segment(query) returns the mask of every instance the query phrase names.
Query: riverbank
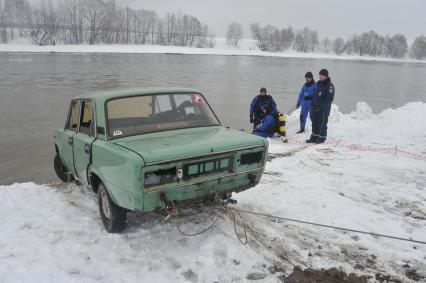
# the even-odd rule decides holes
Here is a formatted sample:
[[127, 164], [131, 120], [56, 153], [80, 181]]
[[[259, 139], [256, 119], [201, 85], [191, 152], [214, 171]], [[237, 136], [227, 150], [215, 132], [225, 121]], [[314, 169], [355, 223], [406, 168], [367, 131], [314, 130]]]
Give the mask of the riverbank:
[[[308, 268], [316, 270], [338, 268], [327, 273], [338, 275], [341, 270], [381, 282], [423, 282], [426, 277], [425, 261], [426, 247], [423, 245], [309, 226], [243, 214], [248, 228], [249, 244], [244, 247], [235, 237], [232, 218], [222, 216], [209, 232], [195, 237], [186, 237], [178, 233], [174, 218], [164, 222], [164, 217], [155, 214], [131, 215], [128, 227], [122, 235], [107, 234], [102, 227], [97, 208], [97, 198], [91, 191], [73, 184], [67, 185], [58, 182], [47, 185], [24, 183], [0, 187], [3, 211], [11, 213], [0, 213], [1, 230], [0, 237], [0, 280], [7, 282], [35, 281], [42, 282], [154, 281], [163, 282], [243, 282], [262, 278], [266, 282], [280, 282], [284, 278]], [[310, 133], [294, 137], [286, 145], [275, 139], [270, 140], [270, 155], [263, 178], [257, 187], [235, 195], [238, 201], [237, 208], [303, 220], [425, 241], [426, 217], [426, 127], [421, 118], [426, 116], [426, 103], [414, 102], [397, 109], [388, 109], [379, 114], [372, 114], [372, 110], [364, 103], [358, 104], [355, 112], [342, 115], [334, 105], [330, 121], [330, 135], [332, 143], [310, 146], [303, 143]], [[188, 233], [197, 232], [214, 220], [210, 208], [181, 218], [183, 230]], [[288, 120], [289, 133], [298, 129], [298, 115], [296, 111]]]
[[225, 38], [217, 38], [215, 48], [201, 48], [173, 46], [149, 45], [106, 45], [102, 44], [98, 45], [67, 45], [41, 46], [31, 45], [29, 42], [23, 41], [16, 43], [0, 44], [0, 52], [42, 53], [107, 53], [140, 54], [173, 54], [196, 55], [211, 55], [234, 56], [254, 56], [267, 57], [290, 58], [325, 59], [334, 60], [348, 60], [369, 61], [388, 62], [411, 63], [426, 63], [426, 60], [415, 60], [407, 58], [399, 59], [350, 55], [341, 55], [317, 53], [299, 53], [292, 50], [281, 52], [264, 52], [259, 50], [254, 40], [248, 39], [243, 39], [239, 48], [234, 48], [226, 44]]

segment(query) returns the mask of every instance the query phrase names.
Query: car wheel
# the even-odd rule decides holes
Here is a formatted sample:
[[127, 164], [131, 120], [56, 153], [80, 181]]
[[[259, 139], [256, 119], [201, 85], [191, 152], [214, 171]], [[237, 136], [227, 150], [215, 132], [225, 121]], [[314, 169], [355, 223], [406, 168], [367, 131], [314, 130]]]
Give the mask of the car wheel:
[[74, 180], [74, 177], [70, 174], [68, 170], [63, 163], [59, 154], [56, 154], [55, 158], [54, 159], [54, 166], [55, 172], [59, 179], [63, 181], [64, 182], [70, 182]]
[[127, 223], [127, 211], [124, 209], [116, 205], [111, 199], [108, 193], [103, 184], [99, 184], [98, 192], [99, 210], [102, 222], [107, 232], [112, 233], [118, 233], [122, 232], [125, 228]]

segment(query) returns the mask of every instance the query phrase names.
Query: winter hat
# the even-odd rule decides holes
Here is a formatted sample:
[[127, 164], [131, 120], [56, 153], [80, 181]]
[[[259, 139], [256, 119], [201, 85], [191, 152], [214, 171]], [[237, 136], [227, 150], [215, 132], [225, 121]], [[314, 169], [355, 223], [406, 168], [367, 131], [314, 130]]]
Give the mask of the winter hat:
[[308, 71], [310, 72], [308, 72], [305, 74], [305, 78], [309, 78], [313, 79], [313, 75], [312, 72]]
[[321, 70], [320, 70], [319, 74], [327, 77], [329, 76], [329, 74], [327, 69], [323, 69]]
[[262, 87], [260, 90], [261, 93], [264, 92], [266, 93], [267, 91], [265, 87]]

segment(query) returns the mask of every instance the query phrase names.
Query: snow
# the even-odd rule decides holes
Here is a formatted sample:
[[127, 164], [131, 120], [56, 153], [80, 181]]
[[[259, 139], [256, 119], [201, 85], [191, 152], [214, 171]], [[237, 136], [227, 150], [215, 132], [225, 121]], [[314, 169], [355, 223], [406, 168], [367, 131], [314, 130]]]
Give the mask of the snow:
[[[105, 233], [98, 214], [96, 196], [90, 190], [75, 185], [22, 183], [0, 187], [2, 210], [0, 217], [0, 282], [94, 282], [98, 281], [117, 282], [247, 282], [247, 276], [252, 273], [264, 274], [266, 282], [279, 282], [278, 276], [291, 274], [294, 266], [320, 268], [341, 267], [346, 271], [373, 276], [377, 273], [383, 273], [406, 282], [410, 282], [405, 273], [412, 270], [422, 276], [426, 276], [426, 246], [417, 244], [269, 219], [258, 216], [242, 215], [248, 225], [249, 245], [243, 246], [235, 237], [232, 218], [222, 215], [209, 232], [195, 237], [185, 237], [177, 232], [174, 219], [165, 220], [158, 214], [131, 215], [128, 228], [120, 235]], [[265, 174], [257, 187], [235, 195], [238, 201], [237, 208], [320, 223], [426, 241], [426, 124], [422, 122], [426, 117], [426, 103], [414, 102], [397, 109], [389, 109], [374, 115], [367, 103], [359, 103], [353, 113], [344, 115], [334, 106], [330, 119], [329, 144], [310, 146], [300, 143], [310, 135], [294, 135], [298, 126], [298, 111], [294, 112], [288, 120], [290, 143], [284, 144], [278, 139], [270, 139], [271, 161], [267, 163]], [[182, 229], [189, 233], [198, 231], [213, 221], [215, 217], [207, 206], [194, 216], [181, 217]], [[371, 148], [396, 148], [419, 154], [414, 156], [392, 151], [361, 151], [355, 145]], [[188, 212], [199, 211], [195, 207]]]
[[397, 59], [381, 57], [375, 57], [351, 55], [341, 55], [318, 53], [299, 53], [293, 50], [289, 50], [282, 52], [262, 52], [256, 45], [255, 39], [242, 39], [240, 43], [239, 47], [235, 48], [227, 44], [225, 38], [215, 38], [216, 46], [213, 48], [201, 48], [173, 46], [149, 45], [119, 45], [121, 44], [107, 45], [103, 44], [97, 45], [66, 45], [42, 46], [32, 45], [31, 42], [22, 39], [5, 44], [0, 44], [0, 52], [44, 53], [121, 53], [144, 54], [175, 54], [198, 55], [212, 55], [235, 56], [259, 56], [270, 57], [293, 58], [327, 59], [340, 60], [351, 60], [370, 61], [393, 62], [420, 63], [426, 63], [426, 60], [417, 60], [405, 58], [401, 59]]

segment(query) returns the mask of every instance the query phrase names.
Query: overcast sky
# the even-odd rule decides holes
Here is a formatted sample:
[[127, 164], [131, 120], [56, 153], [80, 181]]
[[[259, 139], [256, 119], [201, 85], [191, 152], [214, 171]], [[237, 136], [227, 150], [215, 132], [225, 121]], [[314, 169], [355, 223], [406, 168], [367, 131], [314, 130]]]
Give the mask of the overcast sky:
[[420, 34], [426, 34], [426, 0], [117, 0], [118, 4], [133, 7], [155, 10], [160, 16], [164, 16], [167, 12], [175, 12], [180, 11], [194, 15], [207, 24], [220, 36], [224, 35], [229, 22], [236, 21], [244, 25], [245, 37], [249, 37], [249, 24], [255, 22], [265, 24], [269, 23], [281, 27], [292, 26], [297, 29], [307, 26], [316, 29], [321, 36], [346, 36], [372, 29], [383, 34], [401, 33], [411, 39]]

